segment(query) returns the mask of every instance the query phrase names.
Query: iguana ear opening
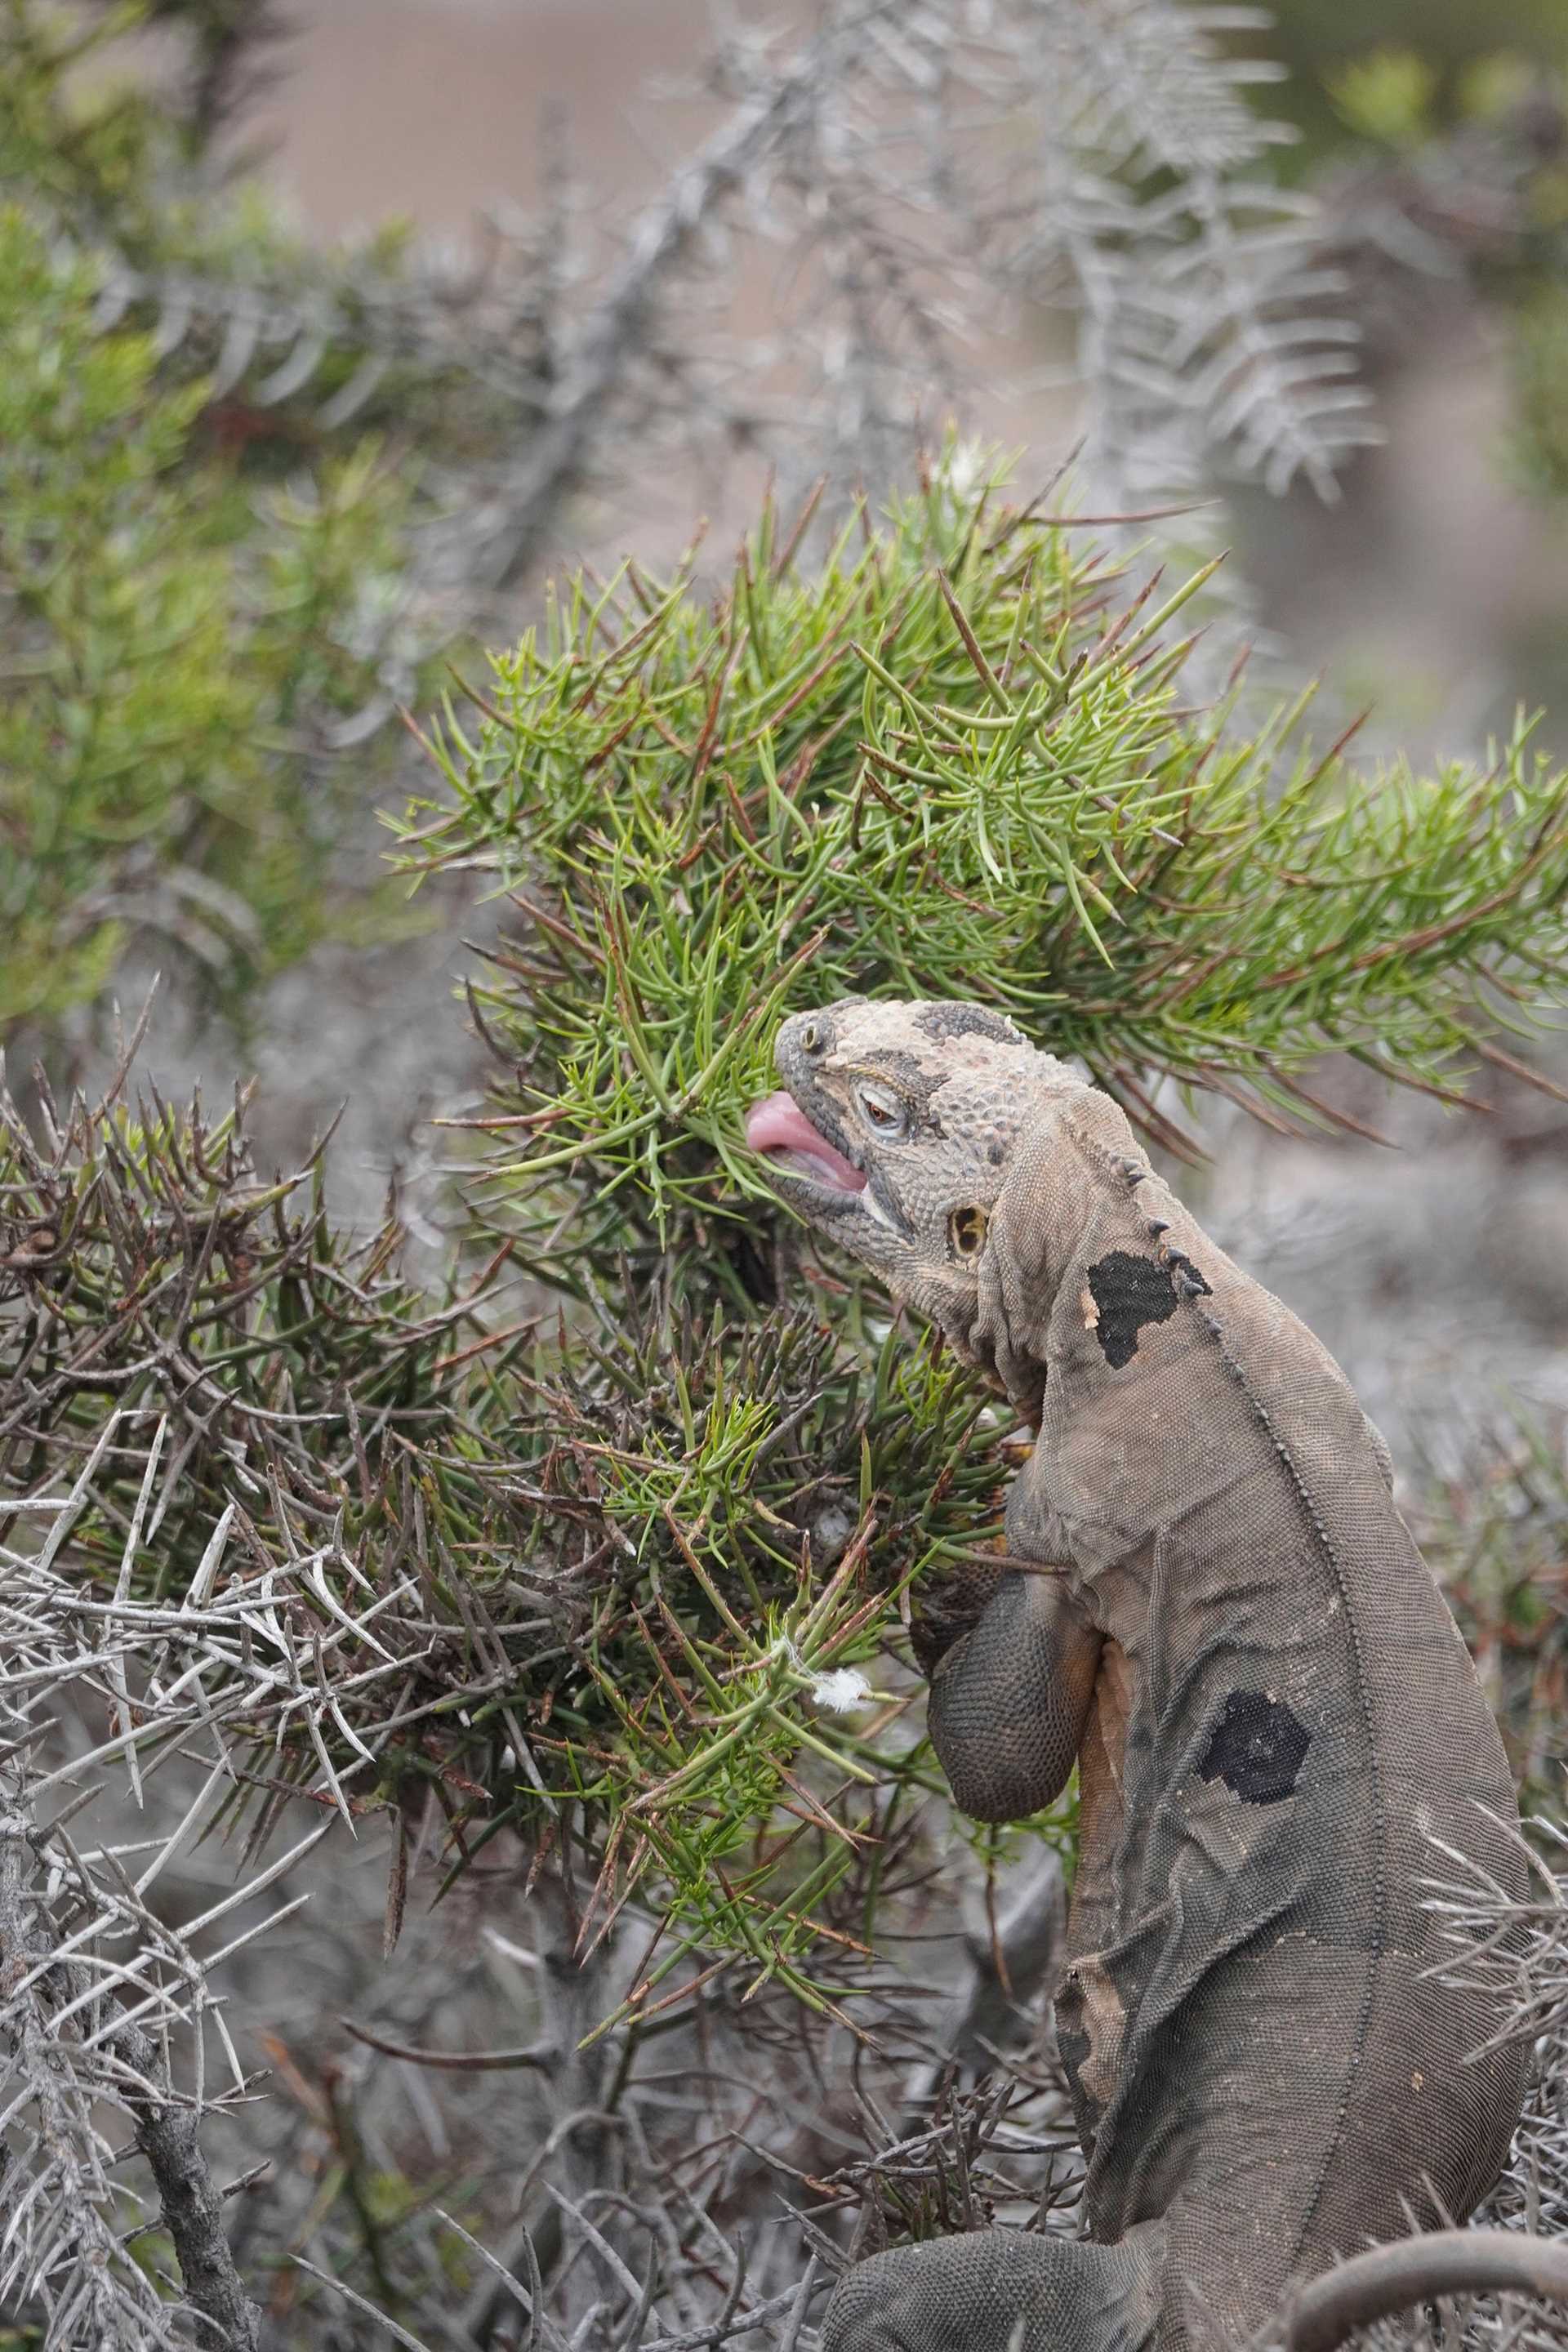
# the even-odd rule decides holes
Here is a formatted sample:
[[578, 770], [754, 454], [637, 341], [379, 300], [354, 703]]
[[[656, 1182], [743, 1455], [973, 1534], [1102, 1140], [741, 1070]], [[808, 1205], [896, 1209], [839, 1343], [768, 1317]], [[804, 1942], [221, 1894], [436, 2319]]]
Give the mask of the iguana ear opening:
[[960, 1207], [951, 1213], [948, 1225], [949, 1245], [952, 1255], [958, 1260], [973, 1262], [978, 1259], [984, 1244], [988, 1223], [988, 1213], [983, 1205], [977, 1203]]

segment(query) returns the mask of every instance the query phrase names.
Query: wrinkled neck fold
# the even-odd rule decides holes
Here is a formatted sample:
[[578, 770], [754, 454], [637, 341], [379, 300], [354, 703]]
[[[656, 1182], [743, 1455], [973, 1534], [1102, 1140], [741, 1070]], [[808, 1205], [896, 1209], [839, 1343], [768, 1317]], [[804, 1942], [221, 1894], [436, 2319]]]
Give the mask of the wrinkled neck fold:
[[1051, 1317], [1063, 1277], [1080, 1256], [1088, 1230], [1104, 1204], [1110, 1155], [1131, 1149], [1133, 1139], [1121, 1113], [1107, 1097], [1076, 1086], [1047, 1104], [1037, 1124], [1020, 1140], [991, 1216], [979, 1275], [978, 1310], [970, 1344], [976, 1360], [993, 1370], [1019, 1413], [1037, 1426], [1042, 1411]]

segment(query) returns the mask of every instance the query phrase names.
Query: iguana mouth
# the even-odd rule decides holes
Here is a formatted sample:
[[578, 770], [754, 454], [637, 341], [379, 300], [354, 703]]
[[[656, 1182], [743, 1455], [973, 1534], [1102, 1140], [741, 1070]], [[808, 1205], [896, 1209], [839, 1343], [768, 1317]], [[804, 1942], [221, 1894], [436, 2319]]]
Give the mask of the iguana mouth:
[[790, 1094], [782, 1090], [755, 1104], [748, 1114], [745, 1129], [746, 1143], [782, 1171], [846, 1198], [864, 1192], [868, 1177], [816, 1128]]

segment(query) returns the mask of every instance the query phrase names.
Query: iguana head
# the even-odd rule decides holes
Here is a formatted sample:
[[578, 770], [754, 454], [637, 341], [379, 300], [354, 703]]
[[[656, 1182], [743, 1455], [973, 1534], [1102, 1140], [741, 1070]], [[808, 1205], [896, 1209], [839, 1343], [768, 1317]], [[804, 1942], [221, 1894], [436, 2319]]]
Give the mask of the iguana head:
[[984, 1006], [946, 1002], [877, 1002], [847, 997], [823, 1009], [793, 1014], [781, 1029], [774, 1057], [785, 1089], [754, 1107], [747, 1122], [747, 1142], [769, 1160], [777, 1189], [808, 1223], [870, 1266], [900, 1298], [936, 1324], [959, 1349], [973, 1356], [989, 1221], [1018, 1141], [1039, 1118], [1049, 1097], [1079, 1084], [1065, 1066], [1034, 1047], [1005, 1016]]

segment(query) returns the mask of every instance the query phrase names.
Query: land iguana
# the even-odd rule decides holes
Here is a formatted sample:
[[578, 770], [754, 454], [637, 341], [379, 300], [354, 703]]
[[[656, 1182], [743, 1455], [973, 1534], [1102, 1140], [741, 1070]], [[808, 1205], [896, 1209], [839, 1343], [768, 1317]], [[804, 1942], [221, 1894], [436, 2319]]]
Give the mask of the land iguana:
[[1079, 1767], [1081, 1842], [1056, 2026], [1087, 2160], [1084, 2242], [997, 2228], [878, 2254], [847, 2271], [827, 2309], [824, 2352], [1183, 2352], [1256, 2337], [1302, 2283], [1367, 2244], [1464, 2221], [1496, 2179], [1521, 2109], [1523, 2065], [1517, 2047], [1475, 2056], [1500, 2021], [1486, 1996], [1443, 1982], [1447, 1947], [1425, 1900], [1447, 1849], [1515, 1896], [1524, 1893], [1514, 1793], [1500, 1739], [1455, 1622], [1392, 1501], [1389, 1455], [1333, 1359], [1293, 1315], [1217, 1249], [1153, 1171], [1118, 1106], [985, 1007], [849, 999], [786, 1020], [775, 1053], [785, 1090], [752, 1109], [746, 1132], [785, 1199], [997, 1381], [1037, 1434], [1007, 1502], [1005, 1565], [923, 1632], [931, 1738], [961, 1810], [999, 1822], [1044, 1807]]

